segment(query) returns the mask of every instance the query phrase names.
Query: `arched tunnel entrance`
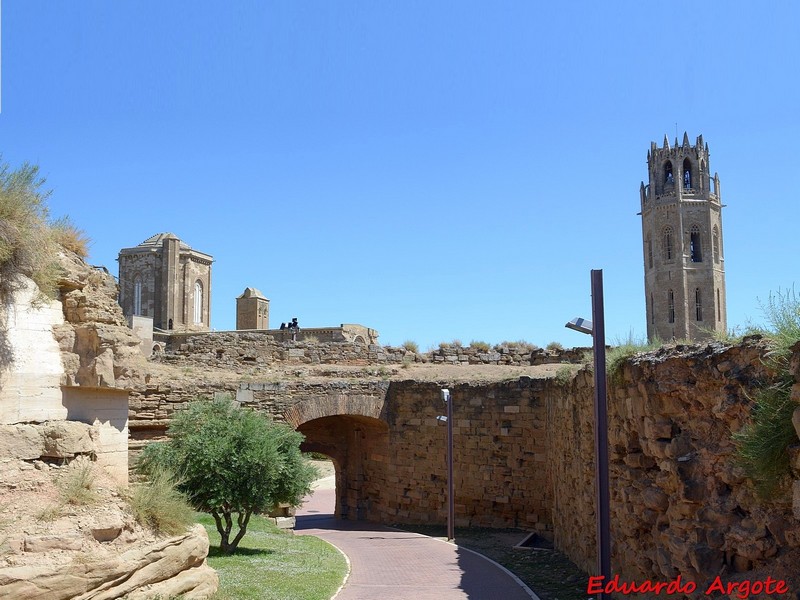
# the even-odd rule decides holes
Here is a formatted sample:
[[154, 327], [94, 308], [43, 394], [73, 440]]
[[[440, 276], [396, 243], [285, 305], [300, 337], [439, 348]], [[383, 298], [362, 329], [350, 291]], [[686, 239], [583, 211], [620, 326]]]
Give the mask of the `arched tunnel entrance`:
[[327, 455], [333, 460], [335, 471], [336, 501], [335, 516], [345, 519], [371, 519], [373, 500], [379, 498], [379, 491], [371, 481], [369, 473], [375, 462], [380, 462], [387, 454], [389, 429], [386, 422], [377, 418], [359, 415], [344, 414], [317, 418], [301, 423], [297, 428], [306, 438], [300, 449], [305, 452], [317, 452]]
[[377, 490], [372, 490], [368, 477], [369, 465], [376, 454], [384, 457], [388, 442], [388, 424], [378, 419], [357, 415], [337, 415], [313, 419], [300, 425], [297, 430], [307, 437], [301, 448], [304, 452], [319, 452], [332, 458], [335, 470], [336, 496], [335, 516], [347, 519], [369, 519], [372, 498], [377, 498]]

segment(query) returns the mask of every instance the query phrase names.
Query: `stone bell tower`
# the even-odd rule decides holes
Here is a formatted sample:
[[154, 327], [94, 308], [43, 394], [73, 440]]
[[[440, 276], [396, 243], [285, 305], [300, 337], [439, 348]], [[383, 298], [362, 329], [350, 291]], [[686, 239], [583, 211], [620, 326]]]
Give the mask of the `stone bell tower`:
[[691, 145], [685, 132], [681, 145], [677, 139], [671, 148], [665, 135], [662, 148], [652, 142], [647, 156], [649, 184], [641, 183], [640, 190], [648, 340], [669, 340], [676, 339], [700, 340], [709, 338], [714, 331], [727, 332], [720, 182], [717, 174], [711, 177], [708, 146], [704, 144], [702, 135], [697, 138], [695, 145]]

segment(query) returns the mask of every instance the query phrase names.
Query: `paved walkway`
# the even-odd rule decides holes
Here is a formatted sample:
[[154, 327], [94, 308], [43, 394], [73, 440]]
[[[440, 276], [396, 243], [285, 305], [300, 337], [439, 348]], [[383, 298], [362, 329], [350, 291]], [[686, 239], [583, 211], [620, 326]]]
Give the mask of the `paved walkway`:
[[429, 537], [367, 523], [333, 519], [335, 490], [322, 487], [314, 492], [297, 512], [296, 533], [315, 535], [333, 544], [348, 556], [351, 568], [350, 576], [335, 600], [497, 600], [540, 600], [533, 592], [506, 570], [483, 556], [459, 546]]

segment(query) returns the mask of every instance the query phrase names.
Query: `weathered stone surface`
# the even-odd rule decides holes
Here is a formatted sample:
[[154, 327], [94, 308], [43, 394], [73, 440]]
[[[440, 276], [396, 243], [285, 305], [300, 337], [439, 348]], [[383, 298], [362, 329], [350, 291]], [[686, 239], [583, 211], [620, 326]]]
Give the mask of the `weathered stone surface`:
[[[52, 600], [82, 599], [109, 600], [136, 593], [136, 598], [154, 598], [161, 594], [172, 595], [172, 590], [188, 599], [201, 599], [210, 597], [217, 589], [217, 574], [205, 564], [208, 548], [208, 538], [203, 526], [197, 525], [183, 535], [137, 547], [119, 556], [113, 556], [98, 560], [71, 561], [68, 565], [7, 567], [0, 569], [0, 597], [22, 600], [37, 600], [41, 598]], [[149, 592], [147, 586], [154, 586]]]
[[56, 458], [71, 458], [78, 454], [90, 454], [95, 453], [97, 449], [94, 437], [96, 433], [90, 425], [75, 421], [58, 421], [45, 424], [42, 429], [43, 447], [41, 456]]
[[24, 552], [45, 552], [53, 550], [80, 550], [83, 545], [83, 536], [75, 534], [69, 535], [54, 535], [26, 536], [24, 540]]
[[40, 428], [33, 425], [23, 424], [16, 425], [0, 425], [0, 457], [27, 460], [37, 459], [42, 456], [43, 446], [43, 436]]
[[793, 413], [792, 419], [793, 425], [797, 434], [798, 438], [800, 438], [800, 406], [798, 406]]

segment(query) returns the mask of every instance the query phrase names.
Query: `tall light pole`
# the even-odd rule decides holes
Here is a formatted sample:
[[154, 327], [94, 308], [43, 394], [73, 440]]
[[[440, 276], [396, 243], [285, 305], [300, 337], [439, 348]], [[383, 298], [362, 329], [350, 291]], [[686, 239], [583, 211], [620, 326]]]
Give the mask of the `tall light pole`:
[[447, 427], [447, 446], [446, 450], [447, 472], [447, 490], [448, 508], [447, 531], [447, 539], [450, 541], [454, 540], [454, 490], [453, 467], [453, 412], [451, 395], [449, 389], [443, 388], [441, 391], [441, 397], [447, 408], [447, 414], [443, 417], [436, 417], [441, 421], [446, 421]]
[[[610, 555], [610, 516], [607, 395], [603, 284], [602, 270], [591, 270], [592, 321], [576, 318], [566, 324], [567, 328], [593, 335], [594, 381], [594, 412], [596, 501], [597, 559], [598, 574], [604, 577], [603, 582], [607, 583], [611, 578]], [[609, 597], [601, 592], [598, 598], [605, 599]]]

